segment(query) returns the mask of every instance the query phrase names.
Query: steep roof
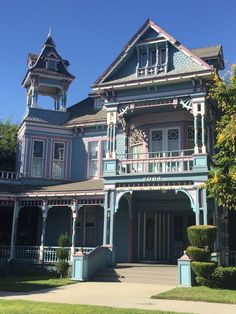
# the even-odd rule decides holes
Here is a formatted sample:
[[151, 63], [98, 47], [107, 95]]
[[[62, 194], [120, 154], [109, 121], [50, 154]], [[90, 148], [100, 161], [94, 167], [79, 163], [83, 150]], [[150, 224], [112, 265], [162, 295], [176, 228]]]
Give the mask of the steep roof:
[[[56, 46], [51, 36], [52, 35], [49, 35], [46, 40], [42, 49], [39, 55], [30, 53], [28, 57], [28, 61], [30, 59], [29, 58], [33, 61], [32, 64], [29, 64], [29, 68], [23, 80], [22, 85], [27, 84], [27, 77], [29, 73], [52, 74], [50, 75], [56, 76], [60, 76], [64, 78], [69, 80], [73, 80], [75, 78], [72, 74], [71, 75], [67, 69], [69, 63], [68, 61], [63, 59], [58, 53], [56, 49]], [[51, 59], [55, 59], [56, 62], [57, 60], [57, 68], [56, 70], [48, 69], [46, 67], [46, 61], [48, 58]]]
[[[187, 48], [178, 41], [171, 35], [169, 34], [149, 19], [144, 23], [144, 24], [138, 31], [130, 40], [122, 50], [118, 56], [113, 62], [105, 71], [95, 82], [93, 85], [93, 87], [103, 84], [106, 79], [128, 55], [129, 52], [135, 45], [140, 38], [149, 28], [152, 29], [160, 34], [160, 36], [167, 40], [177, 49], [183, 53], [186, 57], [190, 58], [195, 66], [188, 68], [189, 73], [194, 72], [206, 71], [213, 72], [212, 67], [203, 60], [192, 51]], [[177, 73], [174, 69], [172, 73], [168, 72], [168, 76], [177, 74], [182, 73], [179, 69]], [[134, 80], [134, 76], [128, 76], [123, 80]], [[157, 75], [166, 76], [164, 72]], [[111, 82], [117, 82], [115, 80]], [[135, 80], [137, 79], [135, 75]], [[139, 79], [143, 79], [142, 77]]]

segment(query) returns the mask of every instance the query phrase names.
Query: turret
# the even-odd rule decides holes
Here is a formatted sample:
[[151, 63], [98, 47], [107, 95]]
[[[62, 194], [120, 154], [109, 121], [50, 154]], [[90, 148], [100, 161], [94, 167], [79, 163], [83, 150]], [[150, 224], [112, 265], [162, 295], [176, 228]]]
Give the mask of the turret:
[[59, 111], [65, 111], [67, 102], [67, 91], [71, 82], [73, 81], [74, 77], [68, 70], [69, 62], [61, 58], [56, 49], [56, 46], [52, 38], [50, 32], [47, 38], [41, 51], [39, 55], [30, 53], [27, 60], [28, 66], [28, 70], [23, 80], [22, 85], [27, 91], [27, 107], [40, 107], [38, 99], [39, 95], [43, 96], [52, 97], [54, 101], [54, 110]]

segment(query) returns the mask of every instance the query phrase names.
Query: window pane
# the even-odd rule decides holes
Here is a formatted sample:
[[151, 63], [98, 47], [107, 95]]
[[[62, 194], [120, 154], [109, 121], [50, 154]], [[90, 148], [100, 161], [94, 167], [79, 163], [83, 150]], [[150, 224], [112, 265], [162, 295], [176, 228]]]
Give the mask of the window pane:
[[64, 158], [64, 143], [55, 143], [54, 156], [54, 160], [62, 160], [63, 162]]
[[42, 175], [42, 166], [43, 160], [40, 158], [33, 158], [32, 171], [32, 176], [39, 177], [43, 176]]
[[141, 51], [140, 56], [140, 65], [141, 67], [145, 67], [147, 62], [147, 52], [145, 51]]
[[97, 159], [98, 157], [98, 142], [89, 142], [88, 147], [88, 149], [89, 159]]
[[163, 48], [159, 50], [159, 54], [158, 59], [159, 62], [157, 63], [162, 64], [166, 63], [166, 50], [167, 49]]
[[101, 144], [102, 154], [102, 158], [106, 158], [107, 145], [107, 141], [102, 141]]
[[169, 130], [168, 131], [168, 151], [172, 151], [179, 150], [179, 130], [177, 129], [171, 129]]
[[150, 64], [151, 65], [155, 65], [156, 63], [156, 49], [152, 49], [150, 52], [150, 62], [149, 60]]
[[42, 158], [43, 156], [43, 141], [34, 141], [33, 152], [33, 157], [37, 157]]

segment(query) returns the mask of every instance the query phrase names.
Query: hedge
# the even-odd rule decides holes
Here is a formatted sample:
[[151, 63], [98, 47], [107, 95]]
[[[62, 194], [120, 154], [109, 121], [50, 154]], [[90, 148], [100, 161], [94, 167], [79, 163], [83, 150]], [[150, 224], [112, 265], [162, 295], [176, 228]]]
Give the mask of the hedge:
[[188, 256], [192, 261], [196, 261], [205, 262], [210, 261], [211, 257], [211, 253], [210, 250], [196, 247], [197, 246], [190, 246], [186, 249], [186, 253]]
[[214, 249], [213, 248], [214, 242], [216, 238], [216, 229], [218, 229], [214, 226], [208, 225], [200, 225], [196, 226], [191, 226], [187, 228], [188, 237], [191, 244], [200, 248], [206, 248], [210, 250]]
[[201, 262], [193, 261], [191, 264], [192, 269], [196, 276], [197, 277], [201, 277], [206, 279], [210, 278], [213, 273], [215, 270], [217, 266], [217, 264], [213, 262]]

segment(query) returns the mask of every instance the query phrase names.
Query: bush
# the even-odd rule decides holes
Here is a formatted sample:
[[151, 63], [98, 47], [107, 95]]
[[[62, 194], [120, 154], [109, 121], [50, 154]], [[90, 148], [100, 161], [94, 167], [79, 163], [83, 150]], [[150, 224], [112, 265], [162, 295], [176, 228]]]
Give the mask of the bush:
[[201, 277], [205, 279], [210, 279], [211, 277], [211, 276], [215, 270], [216, 266], [217, 267], [216, 263], [212, 262], [201, 262], [193, 261], [191, 264], [192, 269], [196, 276], [197, 277]]
[[56, 252], [58, 260], [56, 264], [56, 270], [58, 274], [59, 274], [61, 278], [67, 276], [68, 276], [69, 263], [67, 261], [69, 252], [67, 248], [70, 244], [70, 240], [67, 234], [65, 233], [66, 234], [61, 234], [59, 238], [58, 239], [58, 244], [60, 247]]
[[212, 285], [217, 288], [234, 289], [236, 289], [236, 267], [217, 267], [214, 272], [212, 276]]
[[70, 245], [70, 240], [67, 233], [63, 234], [63, 232], [59, 237], [57, 242], [59, 247], [69, 247]]
[[214, 242], [216, 238], [216, 229], [218, 229], [214, 226], [208, 225], [200, 225], [196, 226], [191, 226], [187, 228], [188, 237], [191, 244], [200, 248], [206, 248], [210, 250], [211, 251], [213, 250]]
[[59, 248], [56, 252], [57, 258], [60, 260], [67, 260], [68, 256], [68, 249], [66, 249], [63, 247]]
[[194, 278], [196, 279], [195, 280], [199, 286], [209, 286], [211, 281], [212, 280], [203, 277], [198, 276]]
[[210, 250], [196, 247], [197, 246], [190, 246], [186, 249], [186, 253], [192, 261], [196, 261], [205, 262], [210, 261], [211, 255], [211, 254]]
[[60, 260], [56, 263], [56, 270], [58, 274], [59, 274], [61, 278], [63, 277], [67, 277], [68, 273], [69, 266], [68, 262], [67, 262]]

